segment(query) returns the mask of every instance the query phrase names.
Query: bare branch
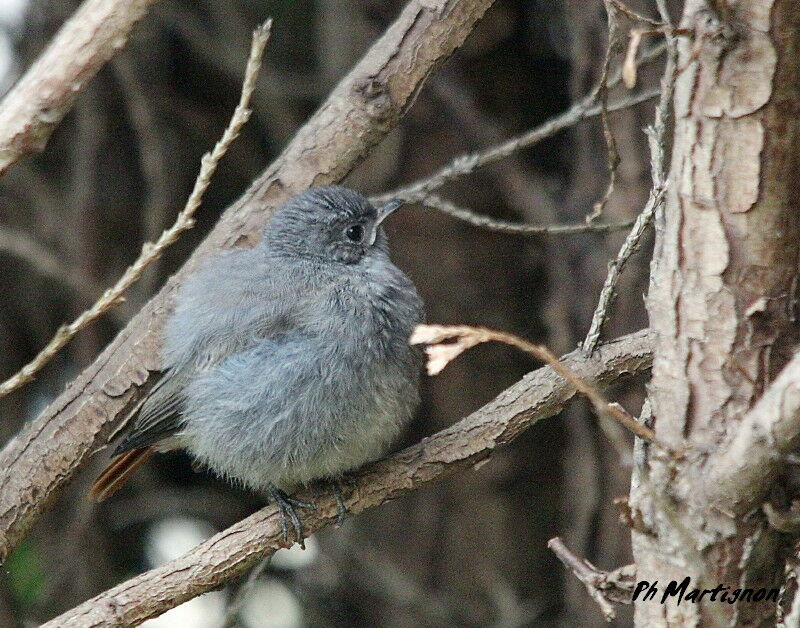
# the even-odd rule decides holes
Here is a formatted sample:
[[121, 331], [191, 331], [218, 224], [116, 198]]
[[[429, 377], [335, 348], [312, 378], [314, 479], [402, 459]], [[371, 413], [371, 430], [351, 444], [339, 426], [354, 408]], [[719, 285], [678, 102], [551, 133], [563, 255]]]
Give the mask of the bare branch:
[[630, 19], [634, 21], [642, 22], [656, 28], [662, 26], [661, 22], [658, 21], [643, 15], [635, 11], [619, 0], [609, 0], [609, 3], [618, 11], [624, 14]]
[[587, 560], [576, 556], [564, 543], [560, 537], [554, 537], [548, 543], [548, 548], [552, 550], [563, 564], [584, 584], [589, 594], [598, 605], [606, 621], [610, 622], [615, 619], [616, 615], [613, 603], [624, 603], [629, 604], [633, 589], [635, 574], [635, 565], [627, 565], [612, 572], [606, 572], [598, 569]]
[[239, 102], [227, 127], [212, 151], [204, 155], [201, 161], [201, 168], [192, 191], [183, 210], [179, 214], [173, 226], [163, 232], [155, 243], [145, 243], [137, 260], [129, 266], [114, 286], [106, 290], [98, 300], [72, 322], [59, 328], [54, 336], [36, 357], [15, 374], [0, 384], [0, 399], [29, 382], [82, 329], [124, 300], [123, 295], [142, 275], [147, 266], [159, 258], [167, 248], [177, 241], [180, 234], [194, 226], [193, 215], [199, 206], [219, 162], [250, 116], [249, 103], [259, 71], [264, 49], [269, 38], [271, 19], [254, 31], [251, 49]]
[[787, 454], [795, 449], [797, 439], [800, 434], [800, 353], [797, 353], [786, 365], [757, 402], [744, 416], [738, 425], [730, 442], [717, 453], [709, 457], [706, 466], [708, 470], [706, 489], [702, 498], [722, 511], [741, 515], [757, 507], [774, 477], [785, 464]]
[[586, 223], [562, 225], [537, 225], [514, 223], [496, 219], [480, 214], [459, 206], [434, 194], [427, 194], [425, 198], [417, 202], [475, 226], [492, 231], [522, 235], [539, 235], [544, 234], [557, 235], [592, 232], [605, 233], [627, 229], [633, 225], [633, 221], [618, 223]]
[[[606, 145], [607, 159], [608, 183], [602, 198], [594, 204], [592, 210], [585, 218], [587, 223], [592, 223], [601, 216], [614, 191], [618, 167], [621, 160], [610, 124], [608, 108], [609, 78], [612, 57], [621, 47], [619, 31], [619, 23], [617, 14], [621, 3], [615, 3], [610, 0], [604, 0], [607, 17], [607, 44], [600, 78], [597, 85], [596, 94], [599, 99], [601, 111], [600, 115], [603, 134]], [[623, 64], [620, 75], [624, 79], [626, 75], [626, 68]]]
[[[356, 472], [343, 483], [344, 502], [349, 512], [355, 514], [401, 496], [434, 480], [461, 470], [472, 468], [490, 457], [495, 448], [513, 440], [534, 423], [558, 413], [575, 393], [575, 388], [552, 368], [544, 367], [527, 375], [485, 406], [457, 423], [418, 443]], [[241, 575], [284, 545], [278, 510], [270, 505], [201, 544], [182, 557], [116, 586], [45, 624], [47, 628], [122, 626], [134, 625]], [[651, 363], [650, 339], [644, 330], [601, 346], [592, 357], [576, 351], [561, 359], [566, 369], [597, 387], [604, 387], [625, 377], [646, 371]], [[317, 499], [312, 488], [294, 496], [300, 499], [316, 501], [317, 509], [304, 516], [304, 532], [308, 535], [337, 521], [337, 507], [332, 495]]]
[[126, 42], [134, 26], [158, 0], [86, 0], [63, 26], [47, 48], [0, 104], [0, 174], [25, 155], [42, 150], [54, 128], [71, 108], [75, 98], [100, 69]]
[[643, 210], [636, 219], [632, 228], [616, 257], [610, 264], [609, 271], [600, 294], [599, 301], [593, 315], [589, 330], [583, 344], [583, 349], [588, 352], [593, 351], [597, 345], [614, 296], [616, 284], [626, 263], [638, 248], [644, 234], [647, 230], [655, 214], [663, 205], [667, 184], [666, 162], [665, 158], [666, 146], [666, 129], [676, 77], [677, 57], [677, 46], [674, 34], [668, 31], [665, 35], [667, 44], [667, 60], [663, 76], [659, 102], [656, 108], [653, 125], [646, 129], [651, 157], [651, 170], [652, 186], [648, 200]]
[[[375, 201], [384, 202], [394, 198], [401, 198], [411, 201], [423, 200], [433, 191], [450, 181], [470, 174], [479, 168], [498, 161], [518, 151], [529, 147], [550, 137], [582, 120], [599, 115], [602, 107], [596, 103], [596, 95], [592, 93], [574, 105], [565, 112], [534, 128], [499, 145], [482, 152], [464, 154], [454, 159], [447, 165], [429, 177], [376, 197]], [[611, 112], [622, 110], [652, 99], [659, 95], [660, 90], [652, 90], [623, 98], [609, 105], [607, 109]], [[640, 59], [640, 65], [645, 59], [650, 60], [655, 56], [652, 51]]]
[[55, 490], [60, 488], [89, 456], [104, 445], [116, 422], [136, 400], [138, 389], [148, 381], [151, 371], [160, 369], [160, 331], [174, 291], [203, 258], [227, 248], [252, 244], [275, 208], [293, 194], [312, 186], [339, 181], [387, 134], [411, 104], [429, 73], [461, 44], [493, 0], [426, 0], [423, 4], [412, 0], [380, 39], [370, 49], [268, 169], [253, 184], [240, 200], [227, 209], [216, 226], [183, 267], [73, 383], [0, 452], [0, 466], [5, 472], [0, 478], [0, 560], [17, 545], [40, 515]]

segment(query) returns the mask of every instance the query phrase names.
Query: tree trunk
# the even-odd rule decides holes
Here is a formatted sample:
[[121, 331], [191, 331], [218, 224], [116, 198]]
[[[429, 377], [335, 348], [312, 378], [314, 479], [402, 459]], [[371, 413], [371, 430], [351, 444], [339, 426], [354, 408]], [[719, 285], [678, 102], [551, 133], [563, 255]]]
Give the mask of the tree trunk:
[[692, 577], [688, 589], [738, 588], [780, 588], [790, 539], [769, 527], [758, 506], [744, 518], [709, 507], [702, 498], [707, 456], [728, 442], [743, 414], [750, 409], [789, 355], [798, 337], [794, 313], [800, 231], [797, 209], [798, 129], [800, 6], [791, 0], [744, 0], [734, 4], [687, 0], [682, 25], [691, 34], [681, 36], [676, 88], [674, 141], [667, 202], [656, 223], [657, 239], [647, 306], [653, 330], [658, 334], [650, 395], [657, 439], [683, 454], [672, 458], [652, 446], [640, 452], [630, 494], [634, 517], [633, 545], [638, 581], [658, 582], [656, 598], [635, 600], [636, 626], [693, 625], [775, 625], [775, 601], [720, 603], [721, 589], [714, 602], [708, 594], [698, 603], [677, 603], [677, 596], [660, 603], [669, 581]]

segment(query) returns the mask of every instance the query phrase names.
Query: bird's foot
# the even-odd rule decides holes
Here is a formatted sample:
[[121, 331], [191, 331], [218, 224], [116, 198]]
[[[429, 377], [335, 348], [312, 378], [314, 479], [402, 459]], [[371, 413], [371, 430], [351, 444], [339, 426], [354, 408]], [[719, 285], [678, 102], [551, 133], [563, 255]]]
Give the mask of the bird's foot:
[[343, 498], [340, 484], [338, 480], [331, 480], [330, 482], [331, 490], [335, 498], [337, 505], [337, 520], [335, 526], [340, 528], [346, 519], [347, 511]]
[[291, 522], [295, 535], [295, 539], [302, 549], [305, 549], [302, 524], [298, 514], [295, 508], [304, 508], [315, 510], [316, 508], [313, 504], [297, 500], [287, 495], [285, 492], [270, 484], [268, 488], [269, 494], [271, 498], [279, 507], [281, 514], [281, 524], [284, 541], [289, 542], [289, 525]]

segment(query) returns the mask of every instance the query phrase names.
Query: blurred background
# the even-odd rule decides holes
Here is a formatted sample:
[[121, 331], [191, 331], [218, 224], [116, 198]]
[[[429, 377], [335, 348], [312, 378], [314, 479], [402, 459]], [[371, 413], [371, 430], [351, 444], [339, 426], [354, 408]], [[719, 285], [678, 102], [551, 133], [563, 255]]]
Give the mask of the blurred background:
[[[113, 314], [79, 335], [33, 383], [0, 401], [0, 435], [6, 441], [82, 370], [188, 255], [224, 210], [277, 154], [338, 81], [398, 14], [404, 3], [391, 0], [164, 0], [140, 23], [127, 47], [100, 72], [52, 137], [44, 153], [14, 165], [0, 181], [0, 377], [10, 376], [43, 346], [61, 323], [80, 314], [137, 256], [143, 241], [155, 239], [182, 207], [194, 181], [201, 155], [217, 141], [238, 99], [252, 27], [271, 15], [275, 20], [251, 120], [222, 163], [198, 215], [198, 225], [153, 266]], [[237, 585], [205, 595], [150, 622], [149, 626], [217, 628], [226, 622], [250, 628], [309, 626], [495, 626], [600, 625], [602, 618], [584, 590], [545, 547], [550, 536], [561, 535], [573, 551], [607, 570], [630, 562], [629, 535], [612, 500], [628, 492], [629, 470], [584, 404], [577, 400], [562, 415], [538, 424], [478, 470], [460, 474], [314, 536], [305, 552], [281, 550], [249, 592], [235, 617], [224, 618]], [[368, 194], [381, 193], [426, 175], [463, 152], [481, 150], [545, 121], [591, 90], [601, 73], [607, 36], [606, 14], [601, 0], [498, 0], [460, 51], [429, 81], [405, 119], [345, 183]], [[30, 625], [48, 619], [116, 583], [171, 558], [263, 505], [263, 499], [192, 471], [187, 457], [158, 456], [115, 498], [98, 506], [83, 499], [88, 485], [108, 459], [101, 453], [75, 479], [0, 572], [0, 626]], [[416, 204], [393, 216], [388, 226], [394, 261], [414, 279], [426, 302], [429, 322], [479, 324], [511, 331], [563, 353], [573, 349], [586, 332], [610, 260], [625, 234], [521, 237], [484, 231]], [[443, 188], [442, 196], [492, 217], [536, 224], [579, 223], [604, 194], [608, 181], [605, 141], [598, 117]], [[480, 346], [425, 383], [423, 406], [398, 447], [445, 427], [481, 406], [538, 364], [506, 347]], [[0, 0], [0, 93], [8, 89], [78, 5], [74, 0]], [[605, 220], [633, 218], [642, 209], [649, 187], [649, 162], [642, 128], [651, 120], [652, 102], [610, 116], [622, 161]], [[646, 324], [642, 299], [647, 283], [648, 244], [633, 259], [623, 277], [605, 338], [637, 330]], [[640, 382], [611, 394], [633, 412], [638, 411]], [[659, 64], [640, 73], [640, 84], [656, 86]], [[629, 2], [631, 7], [653, 17], [652, 2]], [[627, 609], [620, 611], [619, 626], [631, 623]]]

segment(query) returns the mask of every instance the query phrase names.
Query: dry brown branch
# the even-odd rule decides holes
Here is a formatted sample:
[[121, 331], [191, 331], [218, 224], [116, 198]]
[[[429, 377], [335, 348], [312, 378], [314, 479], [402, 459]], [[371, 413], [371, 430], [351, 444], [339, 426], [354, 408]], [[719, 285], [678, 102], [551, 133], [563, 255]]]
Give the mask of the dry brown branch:
[[666, 130], [676, 78], [677, 46], [674, 34], [665, 34], [667, 45], [667, 61], [665, 66], [659, 100], [652, 125], [646, 129], [651, 158], [651, 170], [652, 186], [648, 200], [643, 210], [637, 217], [631, 230], [616, 257], [611, 263], [590, 326], [583, 344], [583, 349], [588, 352], [592, 352], [597, 345], [614, 296], [616, 284], [626, 263], [638, 247], [656, 212], [662, 207], [666, 193], [667, 179], [665, 154], [666, 150]]
[[183, 267], [102, 353], [47, 409], [0, 452], [0, 468], [5, 469], [0, 481], [0, 558], [4, 559], [26, 534], [50, 499], [92, 453], [104, 445], [116, 422], [134, 401], [137, 391], [160, 366], [160, 329], [176, 287], [201, 259], [216, 251], [253, 242], [275, 208], [293, 194], [310, 186], [340, 181], [393, 126], [411, 104], [428, 75], [461, 44], [493, 0], [412, 0], [380, 39], [369, 50], [270, 167], [253, 184], [243, 197], [226, 211], [215, 228]]
[[[534, 423], [558, 413], [575, 393], [575, 387], [550, 367], [543, 367], [527, 375], [488, 404], [457, 423], [416, 444], [356, 472], [343, 483], [344, 502], [352, 515], [396, 498], [439, 478], [487, 461], [495, 448], [513, 440]], [[91, 628], [134, 625], [241, 575], [285, 544], [276, 507], [268, 506], [201, 544], [183, 557], [140, 575], [103, 593], [45, 624], [49, 628]], [[577, 350], [562, 358], [565, 369], [597, 387], [604, 387], [625, 377], [646, 371], [651, 363], [650, 338], [642, 331], [603, 345], [590, 357]], [[319, 499], [312, 488], [295, 496], [316, 502], [317, 510], [306, 513], [303, 519], [306, 536], [337, 521], [337, 507], [332, 495]]]
[[533, 344], [515, 335], [481, 327], [446, 325], [427, 325], [423, 324], [416, 327], [410, 339], [411, 344], [425, 345], [425, 352], [428, 356], [427, 369], [429, 375], [437, 375], [454, 359], [466, 350], [485, 342], [499, 342], [510, 345], [525, 352], [546, 363], [565, 379], [590, 401], [598, 415], [610, 417], [642, 439], [659, 445], [661, 449], [667, 451], [666, 447], [658, 443], [652, 430], [646, 426], [638, 422], [618, 404], [609, 404], [602, 396], [596, 388], [579, 377], [564, 364], [545, 346]]
[[434, 194], [427, 194], [424, 199], [418, 202], [423, 205], [437, 210], [474, 226], [493, 231], [523, 235], [539, 235], [544, 234], [557, 235], [592, 232], [599, 233], [605, 233], [627, 229], [633, 225], [633, 221], [617, 223], [588, 223], [557, 225], [536, 225], [515, 223], [492, 218], [459, 206]]
[[607, 572], [600, 570], [587, 560], [577, 556], [566, 546], [561, 538], [555, 537], [548, 542], [548, 546], [565, 566], [584, 584], [588, 593], [598, 605], [606, 621], [610, 622], [615, 619], [616, 615], [613, 603], [620, 603], [629, 604], [633, 590], [635, 575], [635, 565], [627, 565], [612, 572]]
[[71, 108], [75, 98], [108, 60], [124, 46], [134, 26], [158, 0], [86, 0], [63, 26], [47, 48], [0, 104], [0, 174], [25, 155], [42, 150], [54, 128]]
[[250, 116], [249, 102], [258, 76], [264, 49], [269, 38], [271, 21], [267, 22], [253, 32], [252, 44], [239, 102], [223, 135], [211, 152], [204, 155], [201, 161], [201, 167], [193, 189], [183, 209], [178, 215], [172, 227], [164, 231], [155, 243], [145, 243], [139, 256], [133, 264], [129, 266], [114, 286], [106, 290], [98, 300], [71, 323], [61, 326], [45, 347], [27, 364], [15, 374], [0, 384], [0, 399], [34, 379], [34, 376], [82, 329], [124, 300], [123, 294], [142, 276], [145, 269], [162, 255], [164, 251], [176, 241], [182, 233], [194, 225], [193, 216], [202, 201], [203, 196], [220, 161]]

